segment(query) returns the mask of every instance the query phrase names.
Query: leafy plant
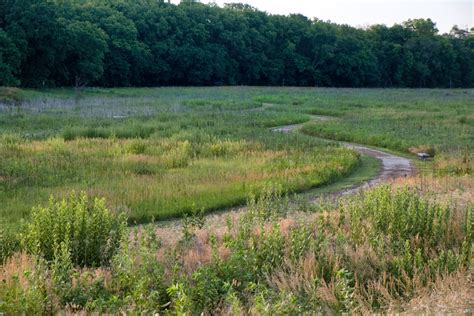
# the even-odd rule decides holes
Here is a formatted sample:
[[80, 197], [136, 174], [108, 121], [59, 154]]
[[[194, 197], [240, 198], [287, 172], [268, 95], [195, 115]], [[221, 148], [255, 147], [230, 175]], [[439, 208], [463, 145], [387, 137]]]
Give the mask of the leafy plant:
[[97, 266], [109, 263], [126, 231], [126, 217], [122, 214], [114, 214], [106, 208], [104, 199], [90, 198], [84, 192], [80, 194], [73, 193], [67, 198], [58, 201], [51, 196], [49, 204], [45, 207], [37, 207], [32, 210], [31, 221], [26, 225], [22, 235], [22, 242], [25, 248], [32, 253], [40, 255], [49, 261], [54, 260], [56, 250], [62, 248], [61, 244], [66, 244], [70, 252], [71, 260], [74, 265], [85, 266]]

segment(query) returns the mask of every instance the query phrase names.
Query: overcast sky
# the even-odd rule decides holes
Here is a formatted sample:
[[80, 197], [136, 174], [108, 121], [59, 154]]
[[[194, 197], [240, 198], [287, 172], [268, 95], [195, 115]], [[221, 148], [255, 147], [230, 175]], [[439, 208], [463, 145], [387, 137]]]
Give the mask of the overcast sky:
[[[322, 20], [330, 20], [337, 23], [349, 24], [358, 27], [362, 27], [373, 24], [385, 24], [390, 26], [396, 23], [400, 23], [409, 19], [420, 18], [431, 18], [436, 24], [441, 33], [448, 32], [455, 23], [462, 28], [469, 28], [473, 27], [474, 19], [474, 0], [242, 0], [218, 0], [212, 1], [200, 0], [204, 3], [214, 2], [221, 6], [225, 3], [232, 2], [241, 2], [249, 4], [263, 11], [275, 14], [280, 14], [301, 13], [311, 18], [315, 17]], [[179, 3], [179, 0], [172, 0], [173, 3]]]

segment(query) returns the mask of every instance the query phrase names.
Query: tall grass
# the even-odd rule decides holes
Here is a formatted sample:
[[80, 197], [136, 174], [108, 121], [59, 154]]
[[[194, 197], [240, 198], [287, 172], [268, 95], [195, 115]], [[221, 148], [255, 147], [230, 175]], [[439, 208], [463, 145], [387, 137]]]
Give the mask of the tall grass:
[[39, 187], [43, 190], [50, 187], [52, 192], [58, 188], [63, 191], [67, 188], [85, 189], [105, 195], [113, 206], [125, 206], [131, 210], [130, 219], [140, 221], [155, 218], [177, 215], [181, 212], [190, 210], [193, 205], [210, 209], [232, 204], [237, 204], [244, 199], [247, 192], [254, 185], [264, 181], [273, 180], [283, 183], [286, 191], [292, 191], [326, 183], [348, 172], [357, 165], [357, 157], [349, 151], [341, 148], [314, 148], [304, 153], [298, 150], [275, 151], [266, 150], [256, 143], [225, 141], [217, 141], [212, 143], [194, 144], [186, 140], [145, 141], [135, 140], [119, 142], [114, 141], [80, 140], [72, 143], [59, 143], [60, 149], [41, 143], [38, 154], [3, 161], [9, 180], [7, 189], [13, 192], [26, 185]]
[[[176, 242], [160, 240], [154, 226], [132, 230], [131, 235], [122, 242], [108, 269], [98, 268], [81, 269], [72, 260], [71, 252], [64, 246], [55, 253], [52, 262], [46, 265], [34, 257], [18, 254], [12, 257], [1, 267], [3, 280], [0, 284], [0, 310], [12, 313], [43, 312], [132, 313], [206, 314], [279, 314], [336, 313], [396, 312], [403, 311], [404, 304], [439, 285], [442, 280], [459, 280], [460, 284], [465, 284], [466, 270], [473, 267], [473, 208], [462, 203], [433, 201], [429, 196], [434, 193], [414, 187], [393, 187], [385, 185], [341, 201], [337, 207], [314, 213], [293, 213], [281, 188], [270, 183], [248, 197], [248, 212], [236, 217], [229, 217], [226, 227], [204, 228], [201, 218], [191, 218], [183, 228], [182, 239]], [[26, 299], [28, 304], [19, 304]]]
[[[279, 182], [286, 192], [297, 191], [331, 182], [354, 170], [358, 164], [358, 156], [349, 150], [333, 146], [328, 146], [303, 135], [281, 136], [258, 126], [247, 126], [252, 122], [244, 121], [237, 115], [231, 116], [242, 121], [232, 126], [226, 126], [227, 118], [213, 121], [200, 116], [193, 123], [189, 117], [179, 118], [176, 124], [166, 121], [166, 128], [159, 127], [159, 120], [135, 127], [129, 123], [114, 130], [108, 127], [91, 129], [82, 135], [82, 129], [69, 129], [63, 136], [41, 140], [32, 140], [13, 134], [5, 134], [0, 140], [0, 149], [2, 156], [0, 163], [0, 197], [3, 202], [1, 209], [3, 227], [16, 225], [19, 219], [27, 217], [30, 208], [35, 204], [45, 202], [50, 195], [65, 196], [72, 190], [85, 191], [106, 197], [111, 208], [121, 209], [127, 211], [131, 222], [144, 222], [179, 216], [196, 208], [208, 211], [243, 203], [247, 194], [254, 186], [267, 181]], [[267, 117], [261, 114], [254, 117], [254, 123], [264, 125], [266, 119], [272, 119], [272, 114]], [[140, 131], [156, 130], [153, 134], [136, 137]], [[124, 135], [117, 132], [123, 128], [128, 134]], [[208, 129], [199, 126], [202, 124], [210, 124]]]
[[[15, 98], [20, 103], [14, 109], [7, 105], [0, 109], [0, 195], [1, 227], [16, 227], [20, 218], [27, 218], [32, 205], [46, 202], [51, 194], [65, 196], [72, 190], [84, 190], [107, 197], [111, 207], [124, 209], [129, 212], [131, 221], [141, 222], [178, 216], [197, 208], [209, 210], [242, 203], [252, 186], [267, 180], [279, 182], [288, 191], [295, 191], [332, 182], [357, 167], [357, 158], [353, 153], [327, 145], [309, 136], [276, 134], [268, 131], [267, 127], [306, 122], [310, 113], [337, 116], [337, 120], [307, 124], [302, 130], [306, 134], [339, 140], [351, 141], [408, 152], [410, 148], [432, 148], [436, 152], [435, 163], [425, 165], [438, 174], [471, 174], [473, 169], [472, 147], [474, 143], [470, 111], [472, 90], [395, 90], [221, 87], [217, 88], [101, 89], [87, 89], [79, 96], [66, 89], [39, 91], [28, 90], [0, 91], [4, 100]], [[262, 103], [272, 103], [272, 107], [262, 107]]]

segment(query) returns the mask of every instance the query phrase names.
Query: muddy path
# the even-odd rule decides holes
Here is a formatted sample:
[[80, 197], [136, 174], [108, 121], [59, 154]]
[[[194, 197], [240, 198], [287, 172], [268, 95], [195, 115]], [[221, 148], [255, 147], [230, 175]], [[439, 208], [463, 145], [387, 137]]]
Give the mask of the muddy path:
[[[380, 160], [381, 164], [379, 173], [374, 177], [367, 181], [342, 190], [331, 193], [325, 196], [335, 199], [342, 196], [350, 195], [384, 182], [388, 182], [397, 178], [410, 176], [414, 174], [415, 170], [409, 159], [358, 144], [343, 142], [338, 142], [344, 146], [352, 149], [363, 155], [369, 156]], [[227, 208], [224, 210], [213, 212], [206, 215], [206, 227], [224, 227], [228, 218], [237, 217], [246, 210], [245, 206]], [[181, 219], [176, 219], [157, 223], [159, 234], [166, 238], [170, 237], [174, 239], [179, 238], [180, 233], [179, 230], [181, 223]], [[315, 115], [310, 115], [310, 121], [300, 124], [285, 125], [271, 128], [273, 132], [287, 133], [296, 132], [305, 124], [312, 122], [334, 120], [334, 117]], [[308, 199], [310, 203], [317, 203], [322, 195], [314, 195], [308, 194]], [[274, 104], [264, 103], [258, 111], [263, 111], [271, 108]], [[336, 142], [331, 140], [327, 141]]]

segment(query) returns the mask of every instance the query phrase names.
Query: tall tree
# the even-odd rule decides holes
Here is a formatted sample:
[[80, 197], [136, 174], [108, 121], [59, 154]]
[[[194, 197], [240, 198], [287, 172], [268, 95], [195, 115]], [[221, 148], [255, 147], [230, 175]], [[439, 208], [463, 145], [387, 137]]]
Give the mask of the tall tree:
[[66, 51], [64, 63], [64, 74], [67, 85], [73, 85], [78, 89], [90, 83], [94, 82], [102, 76], [104, 68], [104, 57], [107, 47], [107, 36], [103, 30], [87, 21], [75, 21], [70, 24], [63, 20], [65, 30], [68, 35], [66, 42]]

